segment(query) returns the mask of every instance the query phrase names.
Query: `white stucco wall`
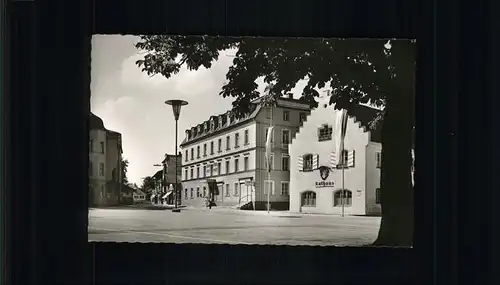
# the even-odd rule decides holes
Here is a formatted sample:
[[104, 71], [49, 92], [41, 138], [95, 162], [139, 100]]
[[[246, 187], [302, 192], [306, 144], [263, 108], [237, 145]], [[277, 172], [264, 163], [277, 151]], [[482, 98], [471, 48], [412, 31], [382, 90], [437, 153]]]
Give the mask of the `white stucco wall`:
[[[326, 187], [316, 188], [315, 183], [322, 181], [319, 170], [315, 170], [311, 172], [300, 172], [298, 169], [298, 157], [308, 153], [319, 155], [319, 166], [330, 166], [330, 155], [334, 148], [334, 142], [335, 132], [332, 136], [332, 140], [318, 142], [318, 128], [324, 124], [335, 125], [335, 118], [333, 106], [324, 107], [321, 101], [319, 105], [308, 117], [306, 121], [293, 141], [290, 148], [291, 165], [290, 184], [290, 211], [294, 212], [340, 214], [342, 211], [342, 207], [334, 206], [334, 192], [342, 188], [342, 170], [337, 169], [331, 170], [328, 177], [325, 181], [334, 183], [334, 187]], [[366, 178], [366, 156], [367, 146], [369, 139], [369, 133], [364, 130], [351, 116], [348, 120], [345, 142], [345, 150], [355, 150], [355, 162], [354, 167], [344, 170], [344, 189], [352, 191], [352, 206], [344, 208], [346, 214], [365, 214]], [[306, 191], [312, 191], [316, 193], [316, 207], [301, 207], [301, 194]]]
[[381, 205], [376, 203], [376, 189], [380, 187], [380, 181], [381, 169], [377, 168], [376, 159], [377, 153], [381, 153], [382, 147], [380, 143], [370, 142], [366, 147], [366, 154], [367, 152], [366, 161], [366, 213], [375, 215], [381, 213]]

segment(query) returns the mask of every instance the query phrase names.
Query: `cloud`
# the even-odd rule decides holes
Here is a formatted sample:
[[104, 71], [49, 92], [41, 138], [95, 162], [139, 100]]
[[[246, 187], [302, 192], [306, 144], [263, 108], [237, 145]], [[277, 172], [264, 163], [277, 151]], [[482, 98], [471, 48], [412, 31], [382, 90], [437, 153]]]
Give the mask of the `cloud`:
[[[128, 177], [130, 181], [140, 184], [143, 177], [154, 174], [159, 168], [153, 166], [161, 161], [165, 153], [174, 154], [175, 136], [175, 125], [171, 107], [163, 103], [168, 99], [184, 99], [190, 103], [182, 108], [178, 128], [178, 144], [184, 139], [184, 130], [196, 125], [207, 119], [212, 115], [222, 113], [231, 108], [231, 104], [234, 98], [223, 98], [219, 93], [226, 80], [225, 76], [234, 58], [235, 50], [221, 52], [218, 61], [213, 63], [210, 69], [201, 68], [196, 71], [190, 71], [184, 66], [179, 73], [169, 78], [158, 76], [151, 77], [141, 71], [135, 63], [141, 57], [133, 47], [133, 43], [138, 39], [134, 36], [102, 36], [93, 42], [92, 78], [91, 91], [91, 107], [93, 112], [102, 118], [106, 127], [122, 134], [123, 140], [124, 156], [129, 159]], [[296, 98], [300, 97], [305, 81], [298, 83], [296, 88], [292, 89]], [[263, 92], [265, 87], [263, 81], [259, 78], [259, 91]], [[127, 51], [120, 51], [119, 47], [125, 47]]]

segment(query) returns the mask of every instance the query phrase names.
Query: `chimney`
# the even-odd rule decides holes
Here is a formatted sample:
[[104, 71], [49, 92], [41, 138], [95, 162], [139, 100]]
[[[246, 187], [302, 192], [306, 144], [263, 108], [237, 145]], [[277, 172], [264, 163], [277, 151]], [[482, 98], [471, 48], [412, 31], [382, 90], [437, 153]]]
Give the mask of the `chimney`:
[[288, 94], [287, 92], [287, 98], [289, 99], [293, 99], [293, 93], [289, 92]]

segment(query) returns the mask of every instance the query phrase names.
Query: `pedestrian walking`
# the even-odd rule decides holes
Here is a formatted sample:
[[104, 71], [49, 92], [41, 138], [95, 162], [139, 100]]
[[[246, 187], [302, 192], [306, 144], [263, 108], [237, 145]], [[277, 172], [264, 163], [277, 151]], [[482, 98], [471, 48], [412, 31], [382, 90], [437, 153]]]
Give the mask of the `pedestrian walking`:
[[207, 197], [205, 201], [206, 204], [209, 209], [211, 209], [212, 203], [209, 197]]

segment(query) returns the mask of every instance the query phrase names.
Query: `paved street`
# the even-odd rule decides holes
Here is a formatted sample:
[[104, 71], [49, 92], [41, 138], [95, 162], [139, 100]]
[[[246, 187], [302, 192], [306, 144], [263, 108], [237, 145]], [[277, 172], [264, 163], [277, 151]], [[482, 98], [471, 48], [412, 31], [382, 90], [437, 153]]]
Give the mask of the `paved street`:
[[302, 245], [342, 245], [357, 246], [371, 244], [376, 238], [380, 222], [380, 217], [344, 217], [328, 215], [309, 215], [293, 214], [285, 212], [261, 212], [243, 211], [215, 208], [211, 210], [205, 209], [184, 209], [179, 213], [174, 213], [169, 210], [156, 210], [130, 209], [91, 209], [89, 215], [89, 241], [124, 242], [150, 242], [249, 244]]

